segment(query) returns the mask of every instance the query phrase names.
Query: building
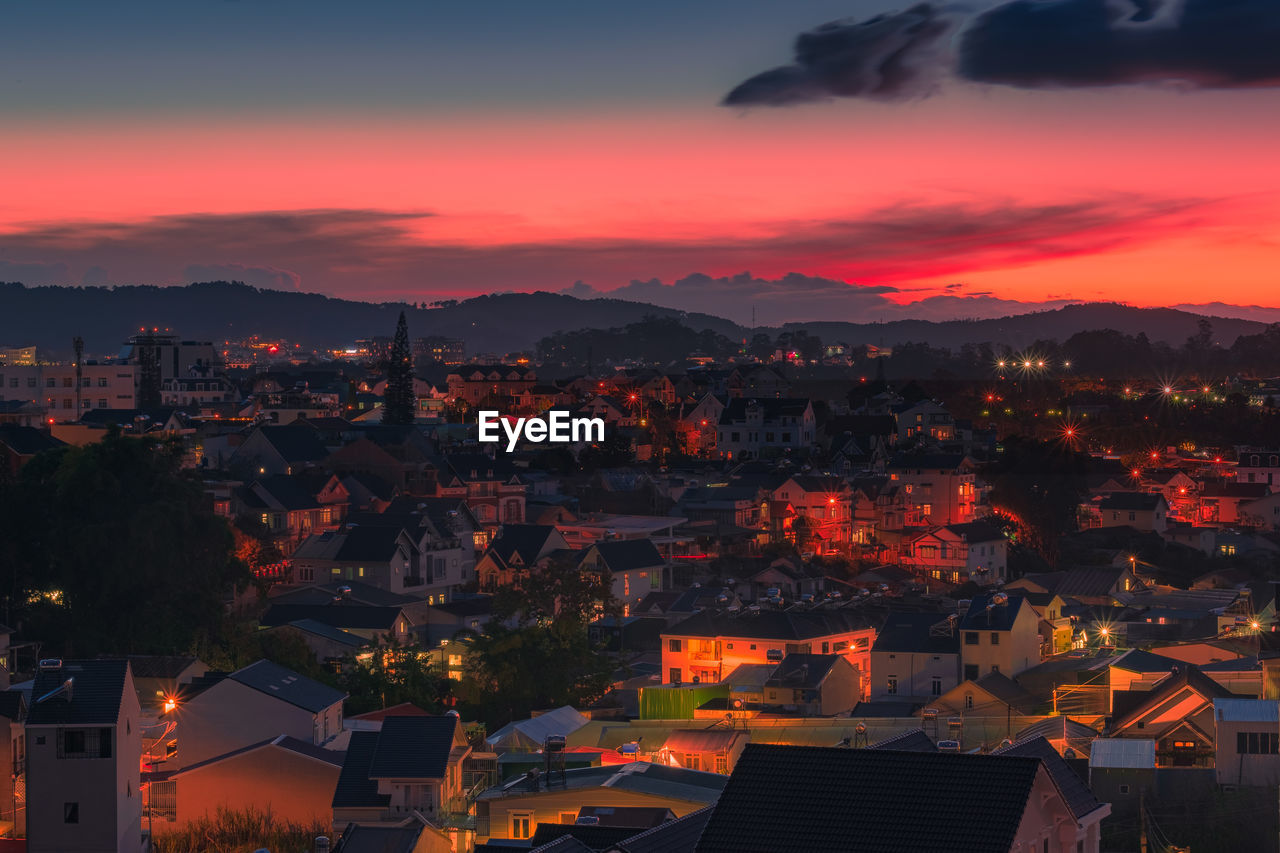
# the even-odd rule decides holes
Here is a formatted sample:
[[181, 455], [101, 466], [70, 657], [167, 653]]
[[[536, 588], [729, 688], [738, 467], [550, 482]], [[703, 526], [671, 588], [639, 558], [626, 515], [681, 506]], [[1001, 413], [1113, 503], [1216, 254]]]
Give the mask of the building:
[[846, 480], [839, 477], [807, 475], [793, 475], [773, 491], [771, 497], [774, 506], [785, 507], [789, 510], [787, 517], [775, 520], [781, 523], [785, 538], [795, 544], [800, 551], [824, 554], [847, 550], [852, 539], [852, 504], [853, 492]]
[[334, 825], [401, 825], [416, 819], [415, 813], [420, 814], [439, 831], [469, 813], [463, 786], [463, 764], [472, 752], [457, 714], [387, 716], [377, 730], [353, 730], [332, 801]]
[[891, 482], [900, 486], [905, 507], [904, 526], [923, 525], [960, 525], [976, 520], [982, 492], [973, 460], [962, 454], [926, 453], [905, 453], [893, 456], [886, 469]]
[[492, 592], [503, 586], [518, 585], [522, 578], [559, 552], [567, 556], [570, 552], [563, 536], [553, 525], [506, 524], [501, 527], [490, 545], [475, 566], [481, 592]]
[[537, 376], [531, 368], [512, 365], [460, 365], [449, 373], [446, 378], [449, 397], [474, 407], [487, 398], [515, 397], [537, 384]]
[[745, 730], [705, 729], [682, 729], [671, 732], [658, 750], [654, 760], [666, 765], [729, 775], [750, 738]]
[[27, 850], [34, 853], [138, 853], [150, 847], [143, 833], [140, 767], [142, 752], [141, 713], [129, 665], [126, 660], [44, 661], [32, 684], [32, 698], [26, 725], [26, 752]]
[[332, 817], [331, 798], [339, 777], [343, 754], [282, 734], [270, 739], [204, 760], [175, 771], [159, 771], [148, 780], [149, 821], [153, 834], [158, 836], [181, 829], [194, 821], [216, 818], [220, 809], [233, 812], [266, 811], [274, 821], [306, 826], [329, 823]]
[[1236, 481], [1240, 483], [1264, 483], [1270, 486], [1280, 485], [1280, 448], [1270, 447], [1242, 446], [1237, 448], [1237, 463], [1235, 469]]
[[844, 656], [862, 673], [869, 672], [870, 649], [875, 638], [875, 628], [853, 615], [837, 610], [784, 611], [775, 610], [747, 611], [740, 613], [702, 611], [674, 625], [662, 632], [662, 673], [667, 684], [720, 682], [742, 664], [780, 664], [788, 654], [838, 654]]
[[436, 497], [460, 499], [465, 502], [475, 519], [492, 532], [500, 524], [522, 524], [525, 520], [526, 488], [513, 464], [505, 458], [494, 458], [482, 453], [462, 453], [448, 455], [444, 469], [439, 472]]
[[933, 700], [955, 687], [961, 680], [959, 618], [955, 613], [948, 616], [937, 613], [891, 612], [880, 629], [871, 648], [870, 699], [921, 702]]
[[292, 556], [295, 581], [302, 583], [341, 581], [359, 581], [393, 593], [406, 594], [425, 588], [427, 578], [422, 574], [419, 548], [412, 537], [399, 526], [365, 526], [348, 524], [340, 529], [311, 535], [297, 547]]
[[715, 802], [728, 781], [725, 775], [650, 762], [634, 762], [627, 764], [571, 769], [549, 781], [545, 773], [531, 777], [523, 775], [483, 792], [476, 800], [476, 840], [503, 839], [531, 839], [540, 825], [574, 823], [583, 807], [666, 808], [680, 818]]
[[770, 710], [809, 716], [833, 716], [848, 712], [862, 700], [863, 674], [844, 656], [837, 654], [816, 654], [794, 653], [786, 656], [762, 686], [761, 704]]
[[1131, 527], [1143, 531], [1163, 532], [1168, 524], [1168, 505], [1162, 495], [1137, 492], [1114, 492], [1102, 498], [1098, 504], [1097, 527]]
[[326, 743], [342, 731], [342, 707], [345, 694], [267, 660], [261, 660], [228, 675], [207, 675], [192, 682], [177, 698], [176, 707], [162, 717], [176, 722], [178, 735], [178, 750], [171, 764], [181, 769], [284, 734], [316, 747]]
[[1280, 703], [1275, 700], [1239, 698], [1216, 698], [1214, 702], [1215, 738], [1215, 765], [1218, 784], [1246, 785], [1275, 787], [1280, 781]]
[[89, 361], [79, 365], [67, 364], [19, 366], [13, 365], [0, 365], [0, 400], [20, 400], [37, 404], [46, 409], [49, 417], [61, 421], [77, 421], [85, 411], [96, 409], [135, 409], [138, 405], [136, 387], [138, 379], [138, 366], [132, 363], [101, 363]]
[[727, 460], [742, 460], [758, 458], [762, 455], [777, 454], [808, 449], [814, 445], [816, 437], [816, 421], [811, 402], [806, 398], [749, 398], [737, 397], [729, 400], [721, 413], [717, 429], [716, 452], [719, 458]]
[[969, 609], [960, 619], [962, 679], [972, 682], [989, 673], [997, 673], [1011, 677], [1040, 663], [1041, 645], [1039, 631], [1039, 616], [1022, 595], [1002, 593], [989, 593], [972, 599]]
[[906, 552], [901, 557], [902, 565], [930, 578], [952, 584], [960, 584], [971, 581], [982, 586], [1002, 585], [1007, 577], [1007, 540], [1000, 529], [984, 521], [976, 521], [963, 524], [953, 524], [921, 532], [906, 542]]
[[931, 752], [749, 744], [715, 806], [697, 844], [696, 853], [752, 853], [759, 851], [804, 850], [808, 853], [904, 851], [996, 851], [1018, 853], [1047, 850], [1099, 852], [1099, 823], [1106, 807], [1090, 810], [1096, 817], [1082, 823], [1042, 757], [1018, 755], [975, 755]]
[[1238, 698], [1193, 665], [1182, 665], [1147, 691], [1117, 691], [1113, 696], [1114, 713], [1107, 735], [1118, 738], [1152, 739], [1156, 744], [1156, 767], [1214, 767], [1216, 744], [1215, 702], [1220, 699]]
[[661, 589], [664, 569], [667, 563], [651, 540], [645, 539], [629, 540], [602, 540], [590, 545], [580, 553], [578, 564], [580, 569], [596, 571], [610, 580], [613, 596], [622, 607], [622, 616], [630, 616], [632, 610], [648, 593]]

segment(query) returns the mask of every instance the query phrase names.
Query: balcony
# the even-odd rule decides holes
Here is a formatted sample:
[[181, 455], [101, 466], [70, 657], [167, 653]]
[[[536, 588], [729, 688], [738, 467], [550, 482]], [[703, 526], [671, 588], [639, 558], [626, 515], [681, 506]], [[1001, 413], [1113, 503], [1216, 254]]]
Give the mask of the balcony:
[[722, 658], [719, 652], [712, 650], [710, 651], [690, 651], [689, 656], [689, 660], [697, 662], [718, 662]]

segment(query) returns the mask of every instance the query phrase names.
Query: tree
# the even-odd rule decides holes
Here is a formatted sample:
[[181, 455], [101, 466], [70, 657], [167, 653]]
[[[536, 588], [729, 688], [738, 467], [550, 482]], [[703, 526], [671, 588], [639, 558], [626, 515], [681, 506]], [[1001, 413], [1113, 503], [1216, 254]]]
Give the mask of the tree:
[[390, 355], [387, 371], [387, 385], [384, 393], [383, 424], [409, 425], [414, 423], [416, 406], [416, 395], [414, 389], [414, 368], [405, 315], [402, 310], [399, 317]]
[[491, 729], [528, 716], [534, 710], [565, 705], [581, 705], [596, 700], [608, 690], [615, 664], [590, 637], [587, 626], [600, 615], [616, 615], [619, 609], [611, 591], [611, 578], [600, 573], [579, 570], [570, 560], [555, 560], [524, 577], [519, 588], [501, 590], [494, 600], [494, 618], [482, 636], [473, 640], [464, 660], [464, 675], [457, 694]]
[[9, 617], [25, 621], [30, 633], [46, 640], [46, 648], [68, 654], [191, 652], [221, 632], [226, 596], [233, 586], [249, 583], [248, 571], [235, 555], [233, 534], [225, 519], [215, 516], [198, 479], [183, 471], [181, 443], [126, 437], [113, 429], [98, 443], [40, 454], [22, 469], [18, 481], [2, 490], [7, 511], [0, 515], [0, 541], [21, 542], [21, 547], [8, 552], [0, 570], [0, 589], [9, 594]]
[[415, 646], [403, 647], [393, 643], [373, 651], [368, 660], [356, 661], [342, 674], [341, 685], [349, 695], [347, 707], [349, 713], [361, 713], [408, 702], [433, 714], [444, 710], [444, 700], [451, 695], [453, 682], [432, 665], [429, 653]]

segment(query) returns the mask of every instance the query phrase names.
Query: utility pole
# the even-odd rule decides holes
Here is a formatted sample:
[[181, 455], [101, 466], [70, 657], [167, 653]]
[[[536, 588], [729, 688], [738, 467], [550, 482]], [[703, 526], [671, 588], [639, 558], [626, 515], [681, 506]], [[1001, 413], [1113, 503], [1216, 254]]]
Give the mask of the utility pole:
[[1148, 841], [1146, 825], [1145, 794], [1145, 790], [1140, 791], [1140, 812], [1139, 816], [1140, 822], [1140, 853], [1148, 853]]

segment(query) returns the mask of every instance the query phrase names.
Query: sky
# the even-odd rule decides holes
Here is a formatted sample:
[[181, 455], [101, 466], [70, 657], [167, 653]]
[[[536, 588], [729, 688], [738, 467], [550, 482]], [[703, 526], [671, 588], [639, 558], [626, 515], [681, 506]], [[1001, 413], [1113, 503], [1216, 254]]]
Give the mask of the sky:
[[1273, 153], [1280, 122], [1280, 0], [1008, 0], [965, 5], [848, 0], [649, 2], [330, 3], [277, 1], [67, 2], [11, 6], [0, 39], [0, 279], [39, 285], [175, 284], [220, 279], [362, 299], [425, 302], [520, 289], [617, 296], [761, 322], [994, 316], [1074, 301], [1111, 300], [1143, 305], [1280, 306], [1280, 159]]

